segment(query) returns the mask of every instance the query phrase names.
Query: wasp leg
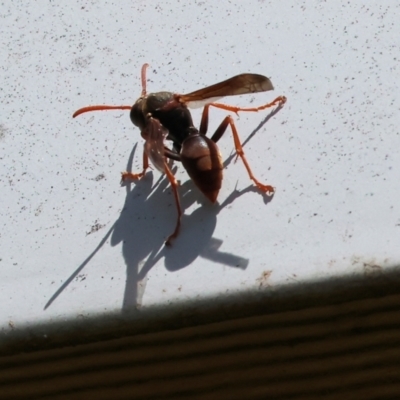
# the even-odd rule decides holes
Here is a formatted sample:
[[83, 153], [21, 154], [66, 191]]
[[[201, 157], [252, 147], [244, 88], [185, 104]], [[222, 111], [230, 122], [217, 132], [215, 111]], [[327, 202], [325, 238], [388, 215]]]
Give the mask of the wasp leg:
[[207, 134], [208, 126], [208, 120], [209, 108], [211, 104], [206, 104], [208, 105], [205, 105], [203, 110], [200, 125], [199, 132], [201, 135], [205, 135]]
[[277, 104], [281, 107], [286, 103], [287, 99], [285, 96], [279, 96], [274, 100], [270, 103], [265, 104], [257, 107], [238, 107], [224, 104], [220, 103], [211, 103], [205, 107], [211, 106], [229, 111], [234, 112], [237, 114], [239, 111], [248, 112], [257, 112], [273, 106]]
[[121, 178], [121, 182], [124, 182], [129, 179], [133, 179], [133, 180], [142, 178], [145, 174], [146, 171], [149, 167], [149, 162], [147, 154], [146, 154], [144, 150], [143, 155], [143, 171], [140, 173], [136, 173], [136, 174], [129, 172], [123, 172]]
[[166, 162], [164, 163], [165, 169], [165, 173], [171, 185], [173, 192], [176, 204], [178, 215], [176, 226], [174, 231], [167, 239], [165, 243], [166, 247], [171, 245], [171, 240], [177, 237], [180, 229], [182, 212], [181, 206], [177, 189], [178, 185], [178, 183], [174, 176], [172, 172], [169, 168]]
[[285, 96], [279, 96], [274, 100], [270, 103], [265, 104], [258, 107], [251, 108], [247, 107], [238, 107], [220, 103], [212, 103], [205, 105], [203, 111], [199, 131], [200, 134], [206, 135], [208, 128], [208, 119], [209, 107], [211, 106], [233, 112], [237, 114], [239, 111], [250, 112], [257, 112], [273, 106], [277, 104], [281, 107], [286, 103], [287, 99]]
[[175, 151], [172, 150], [164, 146], [164, 156], [167, 157], [172, 160], [177, 161], [181, 161], [181, 159], [180, 154]]
[[[222, 122], [215, 132], [211, 138], [212, 141], [216, 142], [220, 139], [227, 129], [228, 125], [230, 125], [232, 131], [237, 157], [240, 157], [248, 173], [250, 178], [260, 190], [273, 194], [275, 190], [272, 186], [263, 184], [256, 179], [253, 174], [245, 156], [239, 137], [236, 127], [233, 120], [231, 116], [227, 116]], [[208, 113], [208, 106], [206, 106], [205, 111], [207, 107], [207, 110], [202, 113]]]

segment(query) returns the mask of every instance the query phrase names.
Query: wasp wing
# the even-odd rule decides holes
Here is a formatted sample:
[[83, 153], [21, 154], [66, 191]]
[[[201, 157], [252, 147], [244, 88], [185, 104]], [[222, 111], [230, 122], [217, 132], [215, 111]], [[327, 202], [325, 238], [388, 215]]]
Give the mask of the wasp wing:
[[161, 124], [158, 120], [151, 117], [150, 116], [147, 120], [145, 128], [141, 132], [143, 138], [145, 139], [144, 150], [151, 162], [160, 172], [165, 173], [164, 140], [168, 134], [168, 130], [164, 127]]
[[254, 74], [247, 74], [238, 75], [226, 80], [199, 90], [179, 96], [179, 100], [190, 107], [200, 107], [213, 102], [223, 97], [268, 91], [274, 89], [270, 79], [262, 75]]

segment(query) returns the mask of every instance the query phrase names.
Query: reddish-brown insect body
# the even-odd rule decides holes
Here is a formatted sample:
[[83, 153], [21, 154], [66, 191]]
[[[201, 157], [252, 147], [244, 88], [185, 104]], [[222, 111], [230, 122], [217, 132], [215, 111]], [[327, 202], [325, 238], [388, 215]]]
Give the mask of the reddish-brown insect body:
[[203, 135], [196, 133], [188, 136], [182, 144], [180, 155], [181, 161], [189, 176], [200, 190], [213, 204], [217, 199], [218, 194], [221, 187], [223, 174], [223, 163], [221, 155], [217, 146], [212, 140]]
[[[241, 74], [227, 80], [185, 95], [176, 94], [169, 92], [146, 93], [146, 69], [148, 65], [144, 63], [141, 74], [142, 84], [142, 92], [140, 97], [133, 106], [91, 106], [80, 109], [75, 112], [73, 117], [89, 111], [117, 109], [130, 109], [130, 119], [141, 130], [141, 134], [145, 141], [143, 156], [143, 169], [141, 173], [134, 174], [127, 172], [122, 174], [122, 180], [142, 178], [149, 166], [149, 159], [158, 170], [166, 174], [171, 184], [176, 203], [178, 215], [175, 231], [167, 238], [166, 245], [170, 244], [172, 239], [178, 236], [182, 212], [177, 188], [178, 184], [167, 163], [167, 158], [181, 162], [190, 177], [203, 194], [212, 202], [216, 201], [222, 182], [222, 175], [223, 165], [222, 158], [216, 143], [230, 125], [232, 132], [237, 156], [241, 158], [250, 177], [259, 189], [272, 194], [274, 190], [272, 186], [262, 184], [255, 178], [245, 157], [243, 150], [233, 119], [229, 116], [225, 118], [210, 139], [206, 136], [208, 125], [208, 115], [210, 106], [234, 112], [243, 111], [259, 111], [277, 104], [281, 106], [287, 101], [284, 96], [277, 97], [273, 102], [254, 108], [243, 108], [213, 102], [221, 97], [267, 91], [273, 89], [272, 83], [265, 76], [254, 74]], [[192, 119], [188, 106], [200, 106], [204, 106], [199, 130], [195, 128]], [[165, 139], [173, 141], [173, 150], [165, 146]]]

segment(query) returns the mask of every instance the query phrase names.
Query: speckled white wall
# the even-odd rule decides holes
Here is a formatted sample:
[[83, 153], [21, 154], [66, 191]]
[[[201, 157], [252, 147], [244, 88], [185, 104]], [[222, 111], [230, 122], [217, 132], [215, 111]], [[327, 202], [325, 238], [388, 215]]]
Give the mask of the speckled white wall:
[[[399, 77], [400, 41], [397, 28], [400, 5], [393, 1], [347, 2], [305, 1], [130, 1], [52, 2], [44, 0], [30, 3], [12, 2], [1, 3], [1, 55], [0, 176], [2, 188], [0, 222], [0, 319], [4, 333], [21, 326], [112, 311], [172, 303], [250, 289], [265, 290], [285, 284], [351, 274], [364, 274], [369, 267], [384, 269], [400, 263], [400, 148]], [[141, 168], [142, 139], [129, 120], [129, 113], [120, 111], [87, 114], [73, 121], [72, 114], [77, 108], [91, 104], [132, 104], [140, 94], [140, 66], [148, 61], [148, 91], [189, 92], [243, 72], [260, 73], [271, 77], [276, 92], [231, 98], [228, 103], [237, 105], [262, 104], [281, 94], [289, 97], [286, 106], [264, 124], [268, 112], [242, 114], [235, 118], [242, 141], [254, 133], [244, 147], [256, 177], [277, 189], [271, 201], [253, 189], [242, 164], [232, 162], [233, 142], [229, 132], [218, 142], [227, 164], [218, 206], [208, 205], [179, 164], [177, 177], [182, 183], [180, 192], [185, 210], [181, 233], [171, 249], [164, 249], [163, 242], [175, 224], [175, 206], [169, 186], [157, 172], [150, 172], [140, 183], [119, 187], [120, 172], [132, 166], [133, 172]], [[209, 132], [213, 132], [227, 112], [212, 110]], [[198, 125], [200, 110], [192, 112]]]

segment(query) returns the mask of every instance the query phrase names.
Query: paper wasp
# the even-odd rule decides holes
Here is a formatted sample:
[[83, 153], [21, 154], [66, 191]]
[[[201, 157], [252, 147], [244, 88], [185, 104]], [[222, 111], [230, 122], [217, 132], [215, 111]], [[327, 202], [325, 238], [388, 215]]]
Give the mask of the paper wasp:
[[[222, 175], [223, 165], [222, 158], [216, 143], [230, 126], [232, 131], [237, 157], [241, 158], [250, 178], [261, 191], [273, 194], [275, 189], [271, 186], [262, 184], [254, 176], [246, 159], [232, 116], [225, 117], [210, 139], [206, 136], [208, 125], [209, 107], [211, 106], [233, 112], [246, 111], [256, 112], [278, 104], [282, 106], [286, 101], [286, 97], [280, 96], [270, 103], [255, 107], [237, 107], [214, 102], [223, 97], [274, 90], [272, 84], [268, 77], [256, 74], [241, 74], [211, 86], [186, 94], [179, 94], [168, 92], [147, 93], [146, 86], [146, 70], [149, 64], [144, 64], [141, 71], [142, 93], [133, 106], [125, 105], [118, 106], [98, 105], [81, 108], [74, 113], [73, 117], [89, 111], [118, 109], [123, 110], [130, 110], [130, 116], [132, 123], [138, 127], [144, 140], [143, 165], [143, 171], [135, 174], [128, 172], [122, 173], [122, 180], [131, 179], [137, 179], [143, 177], [149, 166], [149, 160], [158, 170], [166, 175], [171, 185], [175, 199], [178, 215], [175, 231], [167, 239], [165, 244], [170, 245], [172, 239], [178, 236], [182, 211], [177, 189], [178, 184], [167, 163], [167, 158], [181, 162], [195, 184], [211, 202], [215, 202], [222, 183]], [[199, 130], [194, 126], [191, 114], [188, 107], [198, 107], [204, 106]], [[165, 140], [171, 140], [173, 144], [172, 150], [165, 146]]]

